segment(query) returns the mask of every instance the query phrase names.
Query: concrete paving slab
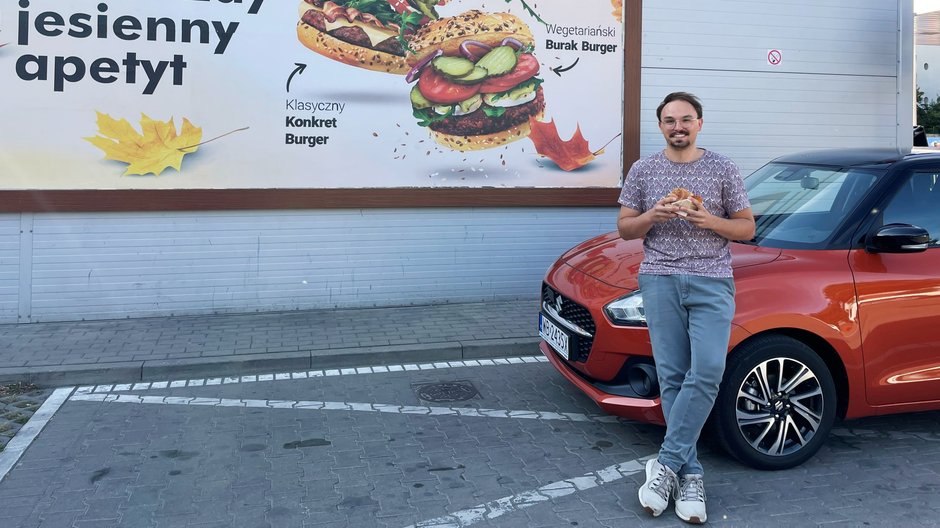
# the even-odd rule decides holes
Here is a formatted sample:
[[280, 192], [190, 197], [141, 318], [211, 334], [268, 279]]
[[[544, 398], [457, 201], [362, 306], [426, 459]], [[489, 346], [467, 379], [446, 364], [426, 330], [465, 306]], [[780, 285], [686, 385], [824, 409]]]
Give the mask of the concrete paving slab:
[[447, 361], [537, 354], [537, 331], [535, 322], [538, 306], [535, 299], [421, 306], [185, 316], [118, 320], [13, 324], [0, 327], [0, 383], [27, 382], [45, 387], [186, 378], [397, 363]]

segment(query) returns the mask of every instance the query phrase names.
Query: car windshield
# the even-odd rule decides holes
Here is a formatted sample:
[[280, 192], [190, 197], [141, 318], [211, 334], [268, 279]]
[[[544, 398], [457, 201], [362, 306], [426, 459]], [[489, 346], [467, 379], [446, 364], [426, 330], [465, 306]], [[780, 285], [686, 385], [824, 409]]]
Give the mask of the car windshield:
[[756, 222], [756, 234], [754, 242], [765, 246], [810, 247], [817, 246], [831, 238], [840, 224], [855, 208], [882, 172], [871, 169], [846, 169], [822, 166], [780, 163], [770, 163], [748, 176], [745, 181]]

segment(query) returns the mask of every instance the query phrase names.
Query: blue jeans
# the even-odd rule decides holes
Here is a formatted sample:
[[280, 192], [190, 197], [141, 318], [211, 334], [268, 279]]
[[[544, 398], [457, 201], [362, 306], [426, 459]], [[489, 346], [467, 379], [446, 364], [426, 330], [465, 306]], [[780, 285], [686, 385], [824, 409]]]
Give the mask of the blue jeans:
[[660, 388], [662, 406], [667, 428], [665, 437], [658, 456], [660, 462], [680, 475], [705, 473], [697, 457], [696, 443], [716, 399], [724, 371], [730, 335], [731, 322], [735, 309], [733, 279], [683, 275], [656, 275], [640, 274], [639, 281]]

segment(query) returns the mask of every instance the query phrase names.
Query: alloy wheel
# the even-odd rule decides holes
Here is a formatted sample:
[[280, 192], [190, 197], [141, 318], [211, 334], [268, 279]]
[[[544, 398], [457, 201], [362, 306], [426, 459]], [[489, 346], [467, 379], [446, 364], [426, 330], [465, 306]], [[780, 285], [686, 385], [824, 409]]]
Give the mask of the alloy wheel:
[[826, 404], [820, 380], [810, 367], [793, 358], [777, 357], [759, 363], [745, 376], [737, 391], [735, 408], [737, 425], [742, 436], [756, 451], [769, 456], [784, 456], [798, 451], [811, 441], [820, 429]]

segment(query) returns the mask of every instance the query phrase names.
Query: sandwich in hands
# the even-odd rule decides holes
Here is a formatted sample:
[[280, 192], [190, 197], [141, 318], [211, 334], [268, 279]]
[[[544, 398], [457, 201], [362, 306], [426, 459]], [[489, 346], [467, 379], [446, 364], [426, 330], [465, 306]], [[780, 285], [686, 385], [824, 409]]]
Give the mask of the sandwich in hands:
[[409, 54], [407, 60], [412, 67], [405, 78], [408, 83], [418, 81], [411, 91], [411, 101], [414, 115], [422, 126], [427, 126], [437, 143], [455, 150], [464, 151], [494, 148], [528, 136], [530, 132], [529, 117], [542, 118], [545, 105], [542, 87], [543, 80], [537, 77], [541, 66], [533, 54], [534, 38], [528, 26], [519, 18], [508, 13], [489, 13], [473, 10], [462, 14], [433, 21], [415, 31], [409, 43], [414, 54]]
[[300, 20], [297, 26], [298, 38], [306, 47], [329, 58], [351, 65], [372, 70], [404, 75], [410, 68], [404, 59], [408, 49], [408, 40], [417, 28], [439, 17], [434, 7], [445, 4], [448, 0], [302, 0], [300, 6]]
[[[686, 209], [695, 210], [699, 209], [697, 202], [702, 203], [702, 197], [692, 193], [686, 189], [681, 187], [677, 187], [670, 192], [670, 195], [675, 196], [676, 200], [671, 203], [671, 205], [682, 207]], [[688, 215], [683, 211], [678, 211], [677, 214], [684, 217]]]

